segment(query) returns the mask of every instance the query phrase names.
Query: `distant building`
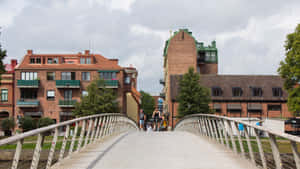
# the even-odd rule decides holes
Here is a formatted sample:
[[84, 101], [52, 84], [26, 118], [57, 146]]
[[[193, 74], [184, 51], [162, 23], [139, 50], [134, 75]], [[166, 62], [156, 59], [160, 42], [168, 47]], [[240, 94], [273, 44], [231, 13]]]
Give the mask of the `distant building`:
[[139, 107], [138, 92], [135, 90], [137, 86], [137, 69], [130, 67], [122, 67], [118, 65], [118, 59], [108, 59], [99, 54], [93, 54], [87, 49], [84, 53], [70, 54], [35, 54], [32, 50], [28, 50], [22, 61], [15, 69], [15, 77], [16, 81], [15, 90], [15, 117], [18, 119], [23, 116], [30, 116], [33, 118], [48, 117], [55, 120], [57, 122], [65, 121], [74, 118], [72, 111], [76, 102], [79, 102], [82, 95], [87, 95], [87, 87], [92, 80], [99, 78], [105, 79], [106, 88], [111, 88], [117, 93], [119, 104], [120, 102], [121, 113], [127, 114], [132, 118], [137, 121], [137, 116]]
[[[6, 72], [1, 75], [0, 91], [1, 93], [0, 112], [0, 124], [3, 119], [10, 117], [14, 117], [15, 112], [14, 109], [14, 69], [17, 65], [17, 60], [12, 59], [10, 64], [5, 64], [5, 68]], [[0, 125], [0, 129], [1, 131], [1, 127]]]
[[164, 111], [170, 113], [170, 125], [175, 124], [178, 106], [177, 97], [179, 90], [179, 81], [183, 74], [187, 72], [189, 67], [193, 67], [201, 76], [201, 84], [209, 88], [210, 88], [212, 101], [211, 108], [215, 110], [216, 114], [233, 117], [292, 117], [292, 113], [288, 112], [287, 103], [287, 93], [282, 89], [284, 80], [278, 76], [274, 75], [218, 75], [218, 52], [215, 41], [206, 47], [203, 42], [199, 42], [195, 39], [190, 31], [186, 29], [181, 29], [174, 33], [166, 42], [164, 50], [164, 79], [160, 79], [160, 83], [164, 85], [163, 93], [160, 95], [165, 97], [164, 107]]

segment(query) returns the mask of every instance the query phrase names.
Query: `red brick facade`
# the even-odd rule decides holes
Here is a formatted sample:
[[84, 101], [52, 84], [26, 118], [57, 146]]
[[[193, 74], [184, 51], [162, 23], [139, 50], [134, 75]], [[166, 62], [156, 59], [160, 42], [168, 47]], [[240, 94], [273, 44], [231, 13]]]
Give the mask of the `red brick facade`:
[[[215, 114], [233, 117], [260, 117], [264, 118], [273, 117], [293, 117], [292, 113], [288, 112], [287, 103], [287, 93], [282, 89], [283, 85], [283, 80], [278, 76], [262, 76], [240, 75], [233, 76], [225, 75], [218, 75], [218, 66], [217, 59], [213, 62], [205, 62], [199, 55], [199, 50], [203, 49], [208, 51], [213, 48], [216, 52], [213, 56], [218, 57], [215, 42], [213, 41], [211, 46], [205, 47], [202, 42], [198, 43], [188, 30], [179, 30], [167, 41], [164, 53], [164, 66], [165, 84], [164, 88], [165, 98], [165, 106], [164, 111], [170, 114], [169, 125], [175, 125], [177, 113], [178, 104], [176, 100], [179, 88], [178, 84], [180, 76], [187, 72], [188, 68], [192, 67], [201, 74], [201, 84], [213, 90], [216, 87], [220, 87], [222, 91], [221, 96], [212, 96], [211, 108], [218, 107]], [[241, 87], [244, 93], [239, 97], [234, 97], [232, 91], [234, 87]], [[253, 87], [259, 87], [263, 91], [262, 95], [258, 97], [254, 97], [252, 93]], [[279, 88], [281, 92], [279, 96], [274, 96], [273, 88]], [[256, 106], [256, 108], [251, 108], [251, 106]]]

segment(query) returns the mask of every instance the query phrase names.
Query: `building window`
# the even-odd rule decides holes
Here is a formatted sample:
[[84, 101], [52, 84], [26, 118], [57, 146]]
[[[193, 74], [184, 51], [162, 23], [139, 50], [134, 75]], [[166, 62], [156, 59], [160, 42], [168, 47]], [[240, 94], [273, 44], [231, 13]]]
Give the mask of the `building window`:
[[65, 90], [64, 93], [64, 99], [67, 100], [72, 100], [72, 90]]
[[257, 87], [253, 87], [252, 90], [252, 96], [257, 97], [261, 97], [263, 93], [262, 88]]
[[36, 64], [41, 64], [41, 58], [36, 58]]
[[26, 88], [27, 89], [22, 89], [20, 90], [21, 96], [20, 98], [23, 99], [37, 99], [37, 90], [36, 89], [32, 89]]
[[210, 55], [211, 57], [210, 52], [206, 52], [205, 55], [205, 61], [210, 61]]
[[55, 91], [53, 90], [48, 90], [47, 93], [47, 100], [54, 100], [55, 98]]
[[101, 79], [110, 80], [116, 80], [116, 72], [102, 72], [101, 71], [100, 76]]
[[281, 97], [282, 95], [282, 88], [276, 87], [277, 88], [272, 88], [273, 97]]
[[47, 80], [55, 80], [55, 72], [47, 72]]
[[82, 95], [83, 97], [88, 96], [88, 91], [83, 90], [82, 93]]
[[232, 96], [237, 97], [238, 97], [242, 96], [243, 92], [241, 88], [239, 87], [233, 87], [232, 90]]
[[37, 72], [21, 72], [21, 80], [37, 80]]
[[125, 84], [130, 84], [131, 79], [130, 76], [126, 76], [125, 79]]
[[75, 72], [61, 72], [61, 80], [75, 80], [76, 75]]
[[3, 102], [7, 102], [8, 100], [8, 89], [1, 89], [1, 101]]
[[86, 64], [91, 64], [91, 58], [86, 58]]
[[58, 64], [59, 61], [58, 58], [54, 58], [53, 61], [54, 64]]
[[80, 64], [85, 64], [85, 58], [80, 58]]
[[90, 81], [90, 72], [82, 72], [82, 80], [89, 81]]
[[268, 111], [280, 111], [281, 109], [281, 105], [268, 105]]
[[35, 58], [30, 58], [30, 64], [34, 64], [35, 62]]
[[48, 58], [47, 60], [47, 64], [52, 64], [53, 63], [53, 59], [52, 58]]
[[222, 96], [222, 89], [219, 87], [212, 87], [212, 96]]

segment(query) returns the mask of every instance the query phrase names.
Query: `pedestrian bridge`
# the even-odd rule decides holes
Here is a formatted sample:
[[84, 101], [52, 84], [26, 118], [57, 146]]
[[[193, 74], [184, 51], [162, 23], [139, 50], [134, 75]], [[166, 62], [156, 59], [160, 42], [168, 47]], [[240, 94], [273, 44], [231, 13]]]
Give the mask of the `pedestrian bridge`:
[[[300, 140], [298, 137], [280, 133], [276, 133], [268, 129], [225, 117], [212, 115], [200, 114], [185, 117], [176, 124], [174, 131], [164, 132], [145, 132], [139, 131], [137, 126], [134, 121], [121, 114], [101, 114], [76, 119], [31, 131], [11, 137], [6, 139], [0, 140], [0, 146], [8, 144], [17, 144], [13, 160], [11, 162], [11, 168], [25, 168], [20, 166], [22, 154], [22, 146], [27, 137], [37, 135], [36, 145], [29, 168], [34, 169], [38, 168], [65, 169], [130, 169], [194, 169], [198, 168], [209, 169], [225, 168], [236, 169], [273, 168], [300, 168], [300, 157], [298, 152]], [[50, 130], [53, 136], [45, 164], [40, 162], [41, 153], [43, 150], [44, 139]], [[60, 141], [58, 137], [60, 129], [65, 136]], [[244, 131], [240, 132], [238, 129], [239, 124], [244, 126]], [[70, 128], [74, 125], [74, 129]]]

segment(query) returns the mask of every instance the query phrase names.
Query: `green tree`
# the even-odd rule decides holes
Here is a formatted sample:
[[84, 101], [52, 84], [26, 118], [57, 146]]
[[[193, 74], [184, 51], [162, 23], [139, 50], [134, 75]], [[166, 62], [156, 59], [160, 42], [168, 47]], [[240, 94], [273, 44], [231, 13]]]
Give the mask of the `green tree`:
[[54, 124], [55, 124], [55, 121], [52, 119], [48, 117], [43, 117], [39, 119], [37, 124], [38, 128], [44, 127], [47, 126]]
[[11, 131], [15, 126], [15, 122], [13, 118], [7, 118], [1, 121], [1, 127], [3, 131], [4, 131], [6, 136], [10, 136], [11, 135]]
[[287, 35], [287, 39], [285, 42], [285, 46], [286, 56], [285, 60], [280, 62], [280, 66], [278, 70], [279, 73], [281, 77], [285, 79], [284, 86], [284, 87], [288, 92], [289, 95], [288, 100], [288, 105], [289, 111], [293, 112], [295, 116], [300, 114], [300, 86], [296, 84], [300, 82], [300, 24], [298, 24], [298, 25], [293, 33]]
[[37, 128], [36, 121], [32, 118], [28, 116], [27, 116], [20, 118], [19, 124], [20, 122], [20, 128], [22, 128], [24, 133], [25, 132], [26, 132]]
[[195, 73], [193, 68], [189, 68], [188, 72], [180, 79], [179, 88], [178, 100], [179, 104], [178, 111], [178, 116], [181, 117], [192, 114], [203, 113], [211, 113], [209, 106], [210, 100], [211, 102], [209, 89], [204, 87], [200, 85], [200, 75], [197, 73]]
[[78, 103], [76, 103], [74, 111], [73, 111], [76, 116], [86, 116], [95, 114], [108, 113], [116, 113], [120, 112], [118, 100], [117, 102], [117, 94], [113, 89], [107, 88], [106, 89], [105, 84], [103, 80], [101, 80], [97, 79], [97, 80], [92, 81], [87, 88], [88, 95], [87, 96], [83, 96], [81, 97], [81, 101]]
[[[0, 74], [4, 73], [5, 71], [5, 65], [3, 63], [3, 59], [7, 56], [6, 51], [7, 50], [3, 50], [1, 44], [0, 45]], [[1, 31], [0, 34], [1, 36]], [[1, 26], [0, 28], [1, 30]]]
[[151, 117], [153, 112], [155, 108], [155, 101], [153, 97], [148, 93], [143, 91], [140, 91], [141, 97], [141, 103], [140, 108], [144, 110], [144, 112], [147, 116], [147, 118], [150, 118]]

